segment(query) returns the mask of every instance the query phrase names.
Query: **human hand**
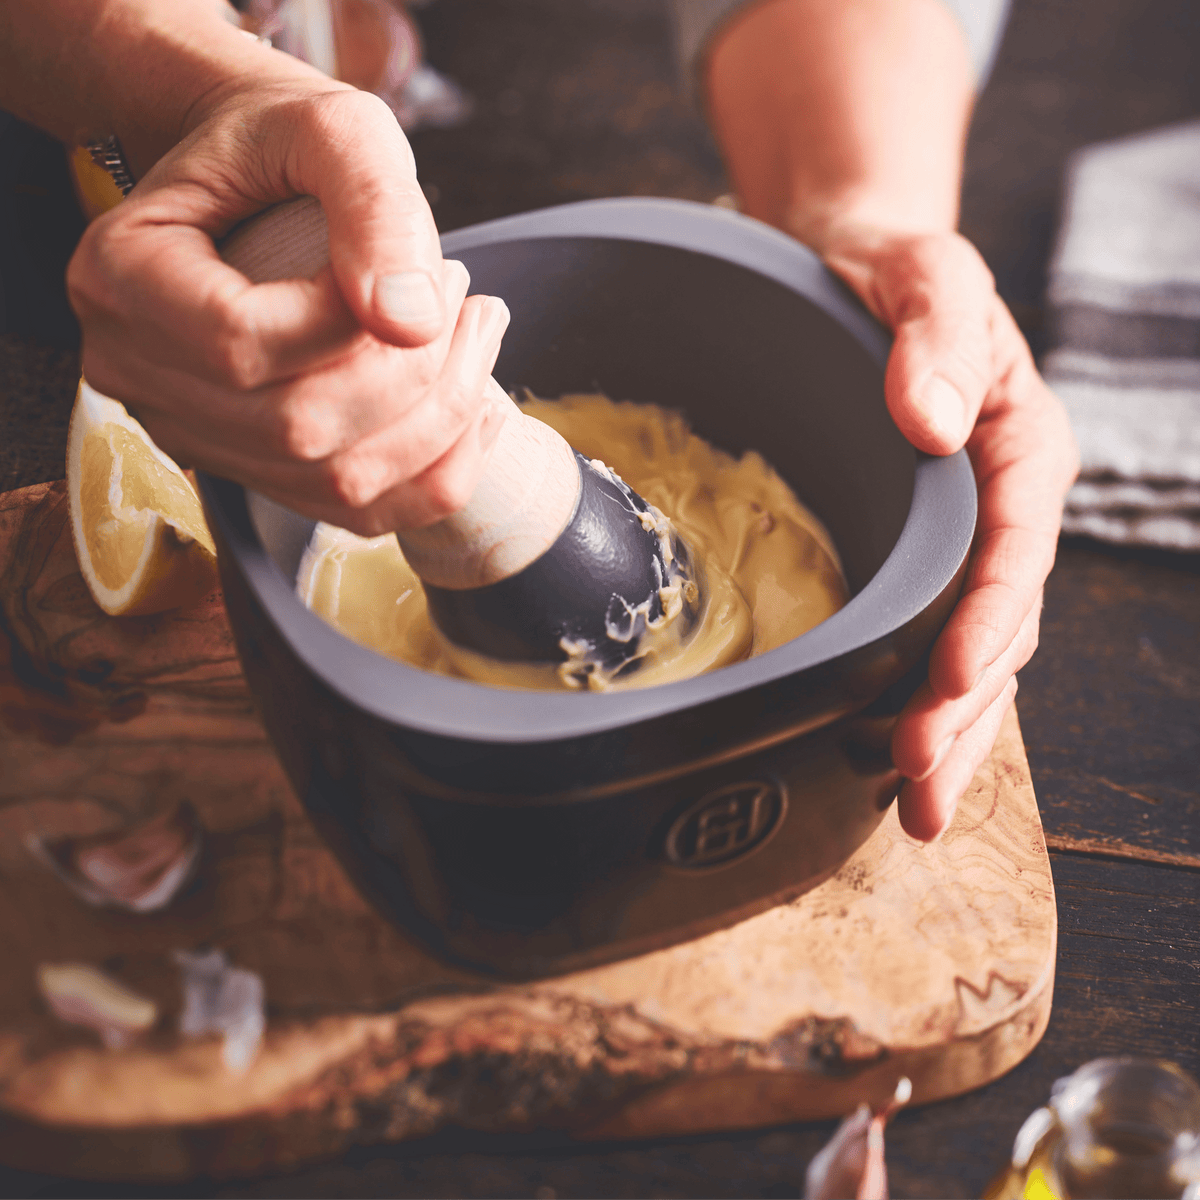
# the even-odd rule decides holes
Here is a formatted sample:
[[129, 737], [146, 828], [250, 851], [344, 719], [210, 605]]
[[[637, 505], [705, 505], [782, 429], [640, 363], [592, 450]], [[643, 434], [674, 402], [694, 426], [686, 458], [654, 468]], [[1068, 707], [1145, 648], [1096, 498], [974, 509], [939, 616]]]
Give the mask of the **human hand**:
[[928, 678], [901, 713], [892, 738], [893, 761], [906, 778], [898, 798], [903, 829], [916, 839], [933, 840], [947, 827], [963, 792], [992, 748], [1001, 721], [1018, 688], [1015, 675], [1036, 650], [1044, 580], [1053, 564], [1065, 493], [1078, 473], [1078, 454], [1064, 408], [1038, 375], [1027, 345], [977, 251], [957, 233], [892, 234], [866, 226], [852, 225], [826, 232], [819, 245], [829, 267], [841, 276], [895, 337], [885, 376], [886, 401], [899, 430], [920, 450], [944, 456], [966, 446], [979, 486], [978, 523], [962, 594], [931, 655]]
[[[367, 535], [425, 525], [459, 509], [469, 498], [510, 405], [489, 378], [509, 317], [498, 298], [466, 297], [469, 281], [465, 267], [442, 260], [436, 228], [416, 178], [413, 156], [403, 133], [382, 100], [332, 81], [297, 63], [293, 77], [252, 84], [236, 80], [208, 95], [190, 113], [187, 136], [152, 167], [127, 199], [88, 228], [68, 269], [68, 291], [83, 328], [83, 370], [93, 387], [128, 404], [163, 450], [181, 462], [242, 482], [303, 513]], [[276, 202], [306, 193], [320, 199], [328, 222], [330, 264], [313, 278], [256, 285], [221, 261], [213, 244], [236, 224]]]

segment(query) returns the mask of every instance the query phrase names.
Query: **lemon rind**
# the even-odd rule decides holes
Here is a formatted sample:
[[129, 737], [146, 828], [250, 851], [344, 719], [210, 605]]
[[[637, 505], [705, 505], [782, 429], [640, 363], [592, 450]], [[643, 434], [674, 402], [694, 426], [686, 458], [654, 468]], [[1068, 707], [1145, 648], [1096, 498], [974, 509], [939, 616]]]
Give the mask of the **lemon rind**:
[[[98, 604], [108, 615], [143, 615], [173, 607], [190, 599], [199, 599], [207, 588], [198, 587], [195, 576], [212, 576], [201, 564], [190, 570], [180, 570], [185, 557], [212, 559], [214, 548], [162, 514], [152, 511], [141, 553], [124, 586], [119, 589], [109, 588], [99, 580], [88, 548], [79, 493], [82, 482], [82, 448], [88, 433], [109, 424], [121, 426], [139, 439], [166, 470], [192, 485], [178, 465], [155, 445], [142, 426], [133, 419], [121, 403], [96, 391], [81, 377], [68, 433], [67, 478], [79, 481], [80, 487], [68, 486], [72, 540], [89, 590]], [[162, 556], [172, 561], [157, 579], [146, 579], [149, 564]], [[185, 535], [191, 544], [168, 546], [169, 529]]]

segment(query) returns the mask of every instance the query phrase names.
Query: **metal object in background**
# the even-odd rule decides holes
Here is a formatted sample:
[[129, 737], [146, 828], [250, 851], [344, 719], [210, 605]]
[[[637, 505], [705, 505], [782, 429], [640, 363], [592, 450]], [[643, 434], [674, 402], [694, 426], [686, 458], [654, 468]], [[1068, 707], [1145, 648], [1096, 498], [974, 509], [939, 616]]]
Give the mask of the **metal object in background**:
[[104, 139], [87, 143], [86, 147], [93, 161], [108, 173], [123, 196], [127, 196], [133, 188], [135, 183], [119, 140], [115, 134]]

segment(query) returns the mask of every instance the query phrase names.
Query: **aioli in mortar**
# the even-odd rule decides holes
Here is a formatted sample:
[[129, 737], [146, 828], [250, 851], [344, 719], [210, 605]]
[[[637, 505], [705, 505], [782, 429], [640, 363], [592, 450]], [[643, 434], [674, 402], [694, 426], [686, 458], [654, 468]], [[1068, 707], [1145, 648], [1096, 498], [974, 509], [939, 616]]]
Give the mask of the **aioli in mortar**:
[[586, 457], [600, 459], [673, 523], [700, 569], [704, 604], [696, 626], [683, 637], [680, 625], [668, 618], [642, 640], [644, 654], [637, 669], [613, 678], [597, 672], [581, 675], [569, 654], [563, 665], [505, 663], [456, 647], [441, 636], [428, 615], [421, 583], [405, 561], [393, 534], [366, 539], [328, 525], [317, 525], [298, 572], [297, 593], [307, 606], [352, 640], [416, 667], [494, 685], [554, 689], [645, 687], [685, 678], [770, 650], [804, 633], [845, 605], [848, 594], [835, 549], [825, 529], [759, 454], [750, 451], [737, 460], [693, 434], [681, 414], [654, 406], [616, 403], [598, 395], [570, 395], [555, 402], [527, 398], [523, 411], [548, 423]]

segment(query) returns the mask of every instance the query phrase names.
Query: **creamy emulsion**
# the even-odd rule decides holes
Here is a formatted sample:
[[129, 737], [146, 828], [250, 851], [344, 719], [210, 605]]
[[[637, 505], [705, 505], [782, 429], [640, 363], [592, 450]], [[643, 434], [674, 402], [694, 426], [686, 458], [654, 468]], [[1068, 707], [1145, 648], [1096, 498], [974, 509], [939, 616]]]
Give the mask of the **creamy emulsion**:
[[750, 451], [737, 460], [694, 435], [681, 415], [655, 406], [615, 403], [600, 395], [571, 395], [554, 402], [528, 398], [521, 408], [547, 423], [585, 456], [600, 460], [671, 521], [696, 562], [703, 600], [699, 618], [691, 629], [674, 617], [680, 606], [664, 603], [666, 617], [642, 639], [643, 656], [637, 668], [616, 678], [579, 673], [569, 646], [562, 665], [505, 663], [451, 645], [429, 619], [421, 583], [407, 564], [393, 534], [366, 539], [326, 524], [317, 525], [298, 572], [297, 592], [305, 604], [352, 640], [419, 668], [501, 686], [601, 689], [648, 686], [689, 677], [783, 645], [836, 612], [849, 597], [834, 546], [824, 528], [759, 454]]

